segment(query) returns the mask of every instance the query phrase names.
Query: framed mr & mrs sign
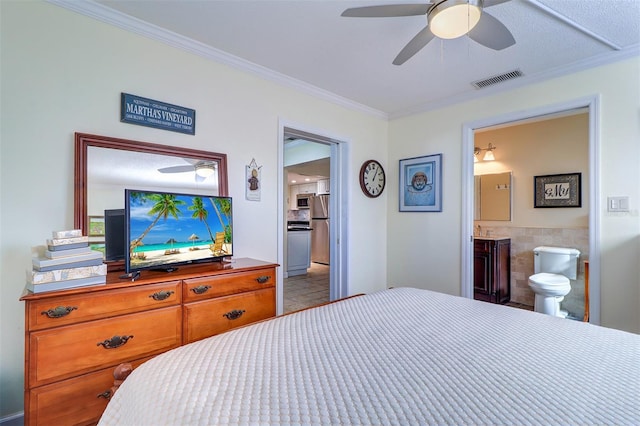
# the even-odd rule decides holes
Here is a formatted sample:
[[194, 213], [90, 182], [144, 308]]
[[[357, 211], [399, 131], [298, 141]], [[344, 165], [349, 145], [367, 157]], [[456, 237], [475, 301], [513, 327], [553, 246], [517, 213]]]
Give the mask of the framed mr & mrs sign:
[[581, 207], [581, 173], [569, 173], [563, 174], [537, 176], [534, 177], [534, 208], [564, 207]]

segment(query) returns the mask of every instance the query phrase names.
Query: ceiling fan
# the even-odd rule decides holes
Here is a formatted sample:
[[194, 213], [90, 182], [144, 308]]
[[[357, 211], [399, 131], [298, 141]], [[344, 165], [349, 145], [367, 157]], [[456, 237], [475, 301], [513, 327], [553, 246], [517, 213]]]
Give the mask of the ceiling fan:
[[501, 50], [513, 45], [515, 41], [514, 37], [504, 24], [483, 10], [484, 8], [507, 2], [511, 0], [435, 0], [424, 3], [418, 4], [396, 4], [350, 8], [345, 10], [341, 16], [348, 17], [394, 17], [426, 15], [427, 19], [427, 24], [400, 52], [393, 61], [393, 65], [401, 65], [411, 58], [435, 37], [446, 39], [456, 38], [468, 34], [470, 38], [478, 43], [494, 50]]
[[192, 164], [184, 165], [180, 165], [168, 167], [160, 168], [157, 170], [161, 173], [180, 173], [195, 172], [195, 177], [197, 182], [201, 182], [210, 176], [215, 173], [216, 167], [216, 163], [211, 161], [201, 160], [197, 160], [183, 159]]

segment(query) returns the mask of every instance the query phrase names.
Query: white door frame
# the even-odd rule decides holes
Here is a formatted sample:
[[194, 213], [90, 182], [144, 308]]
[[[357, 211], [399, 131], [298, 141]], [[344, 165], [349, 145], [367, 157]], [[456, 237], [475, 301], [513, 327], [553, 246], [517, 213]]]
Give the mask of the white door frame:
[[473, 173], [474, 135], [475, 130], [552, 114], [557, 114], [565, 111], [583, 108], [588, 108], [589, 114], [589, 271], [589, 285], [590, 323], [600, 325], [600, 245], [601, 213], [599, 208], [601, 204], [600, 195], [600, 130], [599, 126], [600, 118], [600, 99], [598, 95], [592, 96], [529, 110], [515, 112], [470, 122], [463, 124], [462, 147], [462, 245], [461, 261], [462, 271], [461, 296], [468, 298], [473, 298], [473, 251], [474, 177]]
[[314, 142], [325, 143], [331, 145], [330, 170], [330, 208], [329, 212], [331, 220], [330, 233], [330, 300], [336, 300], [349, 295], [348, 280], [348, 251], [349, 243], [348, 239], [349, 213], [348, 196], [349, 192], [348, 169], [350, 152], [349, 144], [345, 138], [330, 136], [330, 132], [316, 129], [311, 129], [298, 123], [291, 123], [280, 118], [278, 126], [278, 222], [277, 226], [278, 256], [278, 262], [281, 266], [277, 271], [276, 298], [276, 310], [278, 315], [282, 314], [284, 310], [283, 288], [284, 278], [284, 240], [286, 233], [286, 201], [284, 194], [287, 183], [284, 174], [284, 141], [285, 129], [292, 129], [312, 136], [308, 139]]

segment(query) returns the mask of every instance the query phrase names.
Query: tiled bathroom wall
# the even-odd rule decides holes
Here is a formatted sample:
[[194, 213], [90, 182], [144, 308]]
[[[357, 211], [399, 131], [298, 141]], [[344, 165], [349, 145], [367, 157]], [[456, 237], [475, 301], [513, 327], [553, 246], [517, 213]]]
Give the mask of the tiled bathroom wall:
[[568, 311], [571, 317], [582, 319], [584, 315], [584, 261], [589, 259], [589, 235], [588, 228], [571, 228], [567, 229], [547, 228], [513, 227], [490, 226], [482, 224], [482, 234], [485, 235], [488, 230], [491, 236], [503, 236], [511, 238], [511, 301], [517, 303], [533, 306], [534, 302], [534, 294], [528, 285], [528, 277], [534, 273], [534, 263], [533, 248], [540, 246], [549, 246], [575, 248], [581, 252], [578, 264], [578, 274], [577, 279], [571, 281], [571, 292], [567, 295], [562, 303], [562, 309]]

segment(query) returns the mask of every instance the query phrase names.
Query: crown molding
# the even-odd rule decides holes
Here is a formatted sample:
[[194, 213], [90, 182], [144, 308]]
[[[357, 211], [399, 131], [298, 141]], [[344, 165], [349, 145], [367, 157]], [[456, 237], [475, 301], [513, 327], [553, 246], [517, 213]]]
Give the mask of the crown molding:
[[349, 109], [357, 111], [379, 118], [388, 119], [388, 114], [382, 111], [367, 106], [275, 71], [235, 56], [197, 41], [125, 14], [93, 1], [61, 0], [45, 0], [49, 3], [114, 26], [145, 37], [159, 41], [170, 46], [255, 75], [265, 79]]
[[474, 91], [435, 100], [390, 113], [384, 112], [367, 106], [254, 63], [248, 61], [202, 43], [120, 12], [93, 1], [61, 0], [46, 0], [47, 2], [139, 35], [156, 40], [173, 47], [255, 75], [264, 79], [349, 109], [387, 120], [400, 118], [426, 112], [460, 103], [471, 101], [558, 77], [609, 64], [634, 57], [640, 56], [640, 43], [622, 49], [608, 52], [560, 67], [505, 82]]

